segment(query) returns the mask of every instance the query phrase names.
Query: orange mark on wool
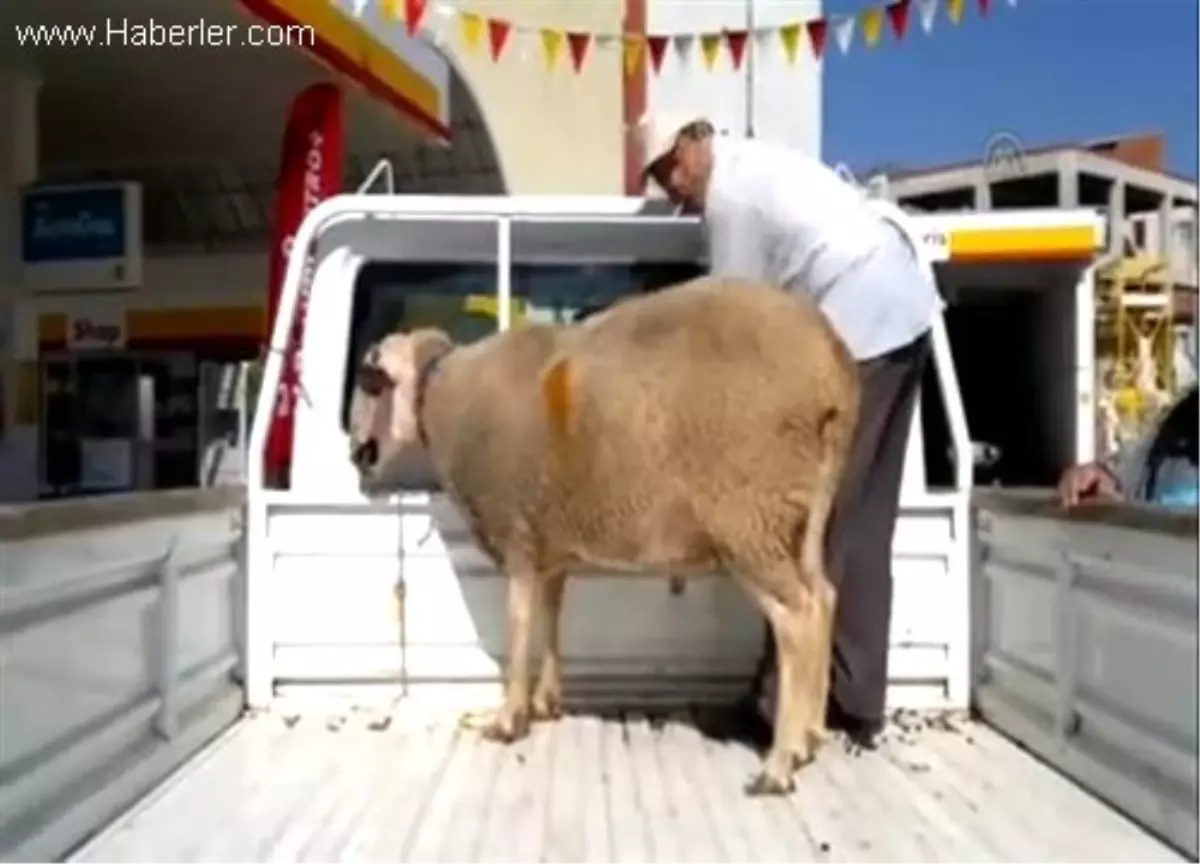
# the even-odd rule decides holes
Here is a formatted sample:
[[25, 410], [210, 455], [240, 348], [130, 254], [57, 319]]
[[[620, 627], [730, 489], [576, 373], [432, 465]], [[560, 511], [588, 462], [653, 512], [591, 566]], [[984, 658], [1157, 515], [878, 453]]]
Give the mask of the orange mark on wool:
[[541, 388], [542, 398], [551, 429], [556, 439], [562, 439], [566, 437], [574, 407], [573, 400], [571, 371], [569, 359], [563, 358], [555, 362], [542, 376]]

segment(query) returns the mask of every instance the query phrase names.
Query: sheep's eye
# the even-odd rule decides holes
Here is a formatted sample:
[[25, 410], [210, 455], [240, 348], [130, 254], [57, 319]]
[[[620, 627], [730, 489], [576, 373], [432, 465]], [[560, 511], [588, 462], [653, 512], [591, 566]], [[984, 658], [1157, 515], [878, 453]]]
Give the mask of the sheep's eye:
[[384, 370], [377, 366], [365, 364], [359, 368], [357, 386], [368, 396], [377, 396], [392, 386], [393, 382]]

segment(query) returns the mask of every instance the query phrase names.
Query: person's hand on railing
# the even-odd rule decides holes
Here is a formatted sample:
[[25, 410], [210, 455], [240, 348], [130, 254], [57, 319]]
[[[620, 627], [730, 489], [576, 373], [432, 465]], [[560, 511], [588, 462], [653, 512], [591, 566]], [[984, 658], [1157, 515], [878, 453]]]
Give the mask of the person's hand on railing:
[[1064, 472], [1058, 486], [1059, 499], [1063, 507], [1072, 507], [1089, 502], [1117, 502], [1123, 499], [1117, 478], [1111, 470], [1102, 463], [1092, 462], [1072, 466]]

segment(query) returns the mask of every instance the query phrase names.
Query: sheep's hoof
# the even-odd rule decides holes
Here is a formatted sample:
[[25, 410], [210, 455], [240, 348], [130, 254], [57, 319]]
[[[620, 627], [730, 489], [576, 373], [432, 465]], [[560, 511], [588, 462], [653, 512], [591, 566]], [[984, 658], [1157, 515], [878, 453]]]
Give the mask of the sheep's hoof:
[[532, 713], [535, 721], [553, 721], [561, 718], [563, 711], [561, 696], [558, 692], [549, 691], [535, 694], [532, 706]]
[[529, 732], [529, 713], [524, 710], [513, 712], [503, 709], [483, 729], [483, 737], [488, 740], [500, 743], [509, 744], [525, 738]]
[[787, 776], [783, 778], [777, 777], [767, 772], [763, 771], [750, 780], [744, 788], [745, 794], [750, 797], [775, 796], [783, 796], [790, 795], [795, 789], [795, 783], [793, 777]]

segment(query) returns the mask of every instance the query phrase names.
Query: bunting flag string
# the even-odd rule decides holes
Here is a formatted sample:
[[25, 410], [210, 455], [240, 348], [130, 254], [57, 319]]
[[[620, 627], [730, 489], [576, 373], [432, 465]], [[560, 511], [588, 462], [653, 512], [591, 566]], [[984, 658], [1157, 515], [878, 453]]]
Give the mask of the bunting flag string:
[[[555, 71], [565, 53], [571, 69], [579, 74], [598, 50], [613, 48], [621, 52], [624, 74], [631, 76], [648, 71], [660, 75], [670, 55], [684, 68], [695, 63], [697, 52], [703, 69], [711, 72], [723, 67], [736, 71], [742, 69], [751, 50], [757, 55], [774, 47], [790, 65], [797, 64], [806, 48], [816, 62], [823, 60], [831, 37], [839, 55], [850, 54], [858, 34], [865, 49], [874, 50], [889, 38], [899, 45], [908, 38], [911, 8], [914, 4], [921, 32], [931, 34], [942, 10], [950, 25], [961, 25], [972, 5], [981, 19], [988, 18], [999, 4], [990, 0], [895, 0], [870, 6], [856, 14], [832, 15], [751, 29], [727, 29], [699, 32], [657, 33], [596, 32], [566, 28], [529, 27], [506, 19], [458, 8], [443, 0], [379, 0], [389, 17], [402, 20], [410, 34], [439, 30], [456, 20], [461, 45], [472, 55], [484, 51], [496, 63], [512, 51], [514, 44], [538, 44], [545, 69]], [[1003, 0], [1005, 6], [1016, 8], [1018, 0]]]

